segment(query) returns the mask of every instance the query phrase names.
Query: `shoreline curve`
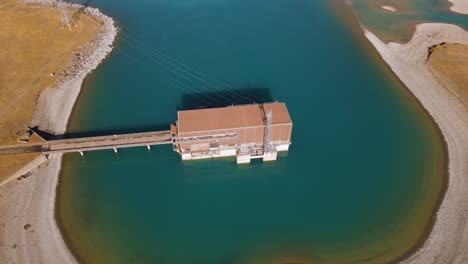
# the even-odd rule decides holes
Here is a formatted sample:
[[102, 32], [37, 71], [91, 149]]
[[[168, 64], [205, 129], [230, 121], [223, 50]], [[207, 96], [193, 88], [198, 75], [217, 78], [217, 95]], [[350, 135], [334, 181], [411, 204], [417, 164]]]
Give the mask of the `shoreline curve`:
[[[0, 199], [1, 197], [0, 209], [4, 213], [0, 214], [0, 219], [3, 224], [3, 229], [0, 233], [0, 263], [79, 263], [65, 242], [56, 218], [56, 196], [62, 159], [62, 154], [55, 154], [50, 156], [48, 161], [42, 164], [31, 172], [32, 177], [28, 177], [20, 180], [13, 180], [1, 186]], [[82, 12], [102, 22], [98, 32], [85, 44], [78, 51], [80, 59], [75, 59], [73, 55], [67, 68], [60, 73], [57, 83], [57, 88], [48, 87], [41, 92], [36, 104], [30, 126], [37, 126], [42, 130], [57, 134], [64, 133], [67, 128], [68, 121], [81, 90], [84, 79], [90, 73], [109, 55], [113, 48], [113, 44], [118, 31], [112, 18], [103, 14], [98, 8], [86, 7]], [[28, 0], [23, 1], [33, 6], [52, 8], [57, 8], [56, 1], [48, 0]], [[66, 7], [73, 10], [77, 10], [83, 6], [77, 4], [65, 3]]]
[[386, 44], [371, 32], [364, 28], [365, 35], [391, 69], [421, 103], [432, 117], [442, 132], [448, 151], [448, 185], [444, 196], [435, 216], [435, 221], [427, 239], [421, 243], [421, 247], [415, 248], [413, 252], [399, 263], [417, 264], [422, 263], [431, 263], [436, 259], [441, 263], [468, 263], [468, 253], [465, 249], [468, 245], [468, 226], [465, 220], [468, 216], [468, 194], [464, 192], [468, 187], [468, 132], [468, 112], [459, 99], [442, 86], [433, 75], [426, 63], [428, 47], [443, 42], [468, 44], [468, 33], [458, 26], [439, 23], [424, 23], [416, 26], [416, 30], [411, 40], [407, 43], [403, 44], [392, 42]]
[[453, 12], [463, 14], [468, 14], [468, 1], [464, 0], [448, 0], [452, 5], [448, 8]]

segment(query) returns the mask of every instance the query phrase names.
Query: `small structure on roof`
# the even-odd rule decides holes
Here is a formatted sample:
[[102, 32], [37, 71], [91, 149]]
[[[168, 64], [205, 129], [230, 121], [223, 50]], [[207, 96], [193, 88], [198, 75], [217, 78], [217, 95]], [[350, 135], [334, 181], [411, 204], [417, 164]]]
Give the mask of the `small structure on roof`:
[[250, 159], [261, 158], [265, 161], [277, 160], [277, 151], [288, 151], [291, 141], [292, 123], [285, 103], [271, 103], [231, 106], [218, 108], [178, 111], [178, 119], [175, 125], [171, 125], [172, 138], [174, 151], [178, 152], [184, 160], [189, 160], [222, 157], [237, 156], [237, 163], [250, 163]]

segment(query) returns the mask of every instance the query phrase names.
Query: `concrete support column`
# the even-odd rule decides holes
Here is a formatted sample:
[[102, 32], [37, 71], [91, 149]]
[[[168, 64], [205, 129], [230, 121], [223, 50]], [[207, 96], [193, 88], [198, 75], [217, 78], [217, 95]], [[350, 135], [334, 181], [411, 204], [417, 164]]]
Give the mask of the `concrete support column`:
[[79, 151], [80, 155], [83, 156], [84, 156], [84, 152], [83, 151]]
[[118, 152], [117, 148], [113, 148], [114, 151], [117, 155], [118, 153]]
[[148, 151], [151, 151], [151, 147], [152, 146], [148, 145], [147, 146]]

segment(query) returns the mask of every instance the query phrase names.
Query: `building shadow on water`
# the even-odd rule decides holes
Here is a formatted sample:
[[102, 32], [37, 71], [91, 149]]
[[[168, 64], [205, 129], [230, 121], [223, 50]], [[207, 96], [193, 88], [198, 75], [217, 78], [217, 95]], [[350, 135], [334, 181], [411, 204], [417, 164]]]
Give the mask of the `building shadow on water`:
[[258, 103], [272, 102], [273, 98], [269, 88], [245, 86], [244, 88], [228, 90], [221, 90], [206, 92], [186, 93], [181, 96], [181, 103], [177, 107], [177, 111], [184, 110], [199, 109], [220, 107], [224, 107], [232, 105], [240, 105]]
[[[220, 90], [208, 92], [188, 93], [182, 95], [181, 98], [180, 104], [176, 105], [176, 111], [184, 110], [199, 109], [219, 107], [224, 107], [232, 105], [240, 105], [249, 104], [270, 102], [274, 101], [269, 88], [245, 86], [244, 88], [228, 90]], [[70, 132], [62, 134], [55, 134], [49, 131], [42, 130], [38, 127], [29, 127], [31, 131], [32, 131], [46, 140], [52, 140], [77, 138], [103, 136], [119, 134], [137, 133], [159, 131], [165, 131], [170, 129], [170, 123], [165, 124], [158, 124], [143, 126], [133, 126], [99, 130], [84, 131]]]
[[159, 131], [165, 131], [170, 129], [170, 124], [168, 123], [166, 124], [160, 124], [144, 126], [126, 127], [111, 129], [84, 131], [72, 132], [61, 134], [55, 134], [49, 131], [42, 130], [38, 127], [29, 127], [29, 129], [46, 140], [53, 140], [64, 139], [77, 138], [90, 137], [103, 136], [123, 134], [136, 133], [150, 132]]

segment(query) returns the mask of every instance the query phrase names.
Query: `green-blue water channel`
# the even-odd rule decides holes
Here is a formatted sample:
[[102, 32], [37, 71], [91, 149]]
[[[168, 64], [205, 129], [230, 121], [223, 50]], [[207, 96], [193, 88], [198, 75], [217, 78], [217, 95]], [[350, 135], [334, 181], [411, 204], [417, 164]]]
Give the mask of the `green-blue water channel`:
[[445, 169], [443, 142], [430, 118], [390, 73], [375, 60], [325, 1], [243, 0], [150, 0], [130, 1], [102, 0], [91, 3], [115, 18], [122, 30], [113, 53], [87, 80], [72, 117], [69, 130], [77, 136], [168, 128], [175, 120], [177, 109], [242, 100], [257, 101], [252, 92], [260, 91], [275, 100], [286, 102], [294, 124], [291, 150], [274, 163], [255, 162], [247, 166], [237, 166], [234, 159], [182, 162], [169, 146], [154, 147], [150, 152], [144, 148], [122, 149], [117, 155], [109, 151], [65, 155], [58, 196], [58, 215], [66, 240], [78, 258], [87, 263], [147, 263], [194, 264], [319, 262], [324, 263], [382, 263], [402, 255], [424, 238], [443, 189]]

